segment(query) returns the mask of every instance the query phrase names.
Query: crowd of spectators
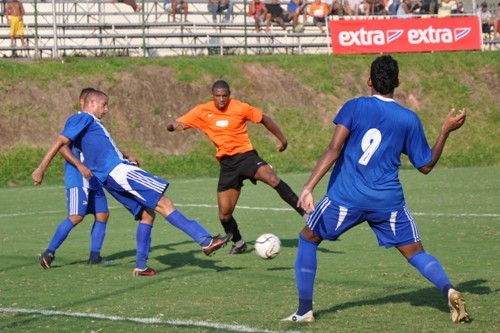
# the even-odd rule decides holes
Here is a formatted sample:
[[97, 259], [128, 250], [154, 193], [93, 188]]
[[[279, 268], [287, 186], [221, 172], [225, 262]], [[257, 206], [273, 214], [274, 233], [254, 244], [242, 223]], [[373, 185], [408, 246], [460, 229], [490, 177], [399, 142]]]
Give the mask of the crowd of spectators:
[[[273, 23], [286, 30], [288, 26], [295, 31], [303, 31], [304, 25], [310, 17], [314, 25], [324, 32], [326, 24], [326, 16], [342, 16], [347, 17], [354, 16], [385, 15], [404, 18], [419, 15], [435, 15], [442, 17], [465, 14], [463, 1], [457, 0], [248, 0], [247, 15], [247, 23], [253, 25], [256, 32], [263, 30], [268, 31]], [[213, 23], [228, 23], [233, 21], [235, 12], [242, 7], [234, 7], [234, 0], [207, 0], [207, 11], [211, 14]], [[495, 10], [488, 10], [488, 3], [484, 2], [477, 6], [475, 12], [481, 17], [483, 32], [490, 29], [497, 38], [498, 34], [498, 23], [500, 19], [500, 2]], [[177, 13], [183, 15], [183, 21], [187, 21], [189, 0], [163, 0], [165, 10], [172, 18], [173, 22]]]
[[[436, 15], [440, 17], [465, 14], [463, 1], [458, 0], [248, 0], [247, 9], [247, 23], [254, 26], [256, 32], [263, 30], [269, 32], [273, 23], [284, 29], [290, 28], [297, 32], [302, 32], [310, 16], [313, 23], [321, 32], [325, 32], [326, 20], [328, 16], [340, 16], [349, 17], [354, 16], [385, 15], [404, 18], [423, 15]], [[500, 1], [497, 5], [497, 9], [492, 9], [493, 5], [486, 2], [481, 2], [474, 11], [481, 18], [482, 32], [495, 39], [499, 38], [500, 30]], [[213, 23], [228, 23], [233, 22], [236, 12], [242, 8], [234, 6], [236, 0], [207, 0], [206, 8], [212, 19]], [[171, 22], [179, 21], [188, 22], [189, 4], [192, 0], [163, 0], [163, 7]], [[140, 0], [109, 0], [114, 2], [123, 3], [130, 6], [136, 12], [141, 11]], [[7, 14], [7, 4], [13, 0], [2, 0], [2, 14]], [[201, 1], [197, 1], [198, 6]], [[200, 7], [196, 7], [198, 11]]]

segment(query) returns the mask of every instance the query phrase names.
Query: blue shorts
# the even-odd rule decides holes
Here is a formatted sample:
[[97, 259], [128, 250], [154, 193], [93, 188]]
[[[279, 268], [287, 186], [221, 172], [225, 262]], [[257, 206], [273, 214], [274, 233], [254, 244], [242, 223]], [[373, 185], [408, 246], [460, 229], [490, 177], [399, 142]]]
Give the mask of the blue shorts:
[[135, 166], [126, 164], [120, 164], [111, 171], [103, 185], [106, 190], [119, 202], [130, 211], [136, 220], [140, 219], [142, 211], [146, 208], [155, 209], [158, 202], [169, 185], [167, 181], [149, 173]]
[[74, 187], [72, 188], [66, 189], [66, 199], [68, 215], [75, 215], [84, 216], [88, 214], [107, 213], [108, 211], [108, 205], [106, 196], [102, 188], [98, 190], [94, 190], [84, 187]]
[[326, 195], [316, 206], [314, 211], [310, 215], [307, 222], [308, 227], [317, 235], [323, 239], [332, 240], [336, 240], [344, 233], [350, 229], [366, 221], [374, 232], [378, 240], [379, 246], [385, 246], [386, 248], [402, 246], [420, 241], [420, 236], [415, 221], [406, 206], [396, 211], [376, 212], [358, 210], [336, 205]]

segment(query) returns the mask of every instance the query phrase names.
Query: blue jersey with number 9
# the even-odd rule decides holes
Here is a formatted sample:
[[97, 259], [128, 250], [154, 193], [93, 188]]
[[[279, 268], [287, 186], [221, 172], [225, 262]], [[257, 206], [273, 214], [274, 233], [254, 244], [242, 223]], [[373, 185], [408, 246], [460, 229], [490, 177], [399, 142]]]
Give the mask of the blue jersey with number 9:
[[419, 168], [431, 162], [432, 151], [427, 142], [421, 122], [416, 113], [398, 104], [393, 100], [376, 95], [368, 97], [361, 97], [349, 100], [341, 109], [333, 121], [335, 124], [344, 126], [351, 131], [339, 157], [335, 164], [328, 184], [327, 195], [335, 203], [348, 207], [362, 210], [381, 211], [394, 210], [402, 207], [405, 203], [403, 191], [398, 175], [401, 153], [406, 154], [414, 167]]

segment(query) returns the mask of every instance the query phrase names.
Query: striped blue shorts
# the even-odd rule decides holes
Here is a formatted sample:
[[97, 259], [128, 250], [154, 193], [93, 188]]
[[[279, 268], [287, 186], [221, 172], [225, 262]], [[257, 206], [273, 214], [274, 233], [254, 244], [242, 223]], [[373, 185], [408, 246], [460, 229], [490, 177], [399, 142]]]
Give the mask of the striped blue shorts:
[[350, 229], [364, 222], [367, 222], [377, 237], [379, 245], [388, 248], [401, 246], [414, 243], [420, 241], [420, 236], [415, 222], [406, 205], [397, 210], [391, 211], [364, 211], [341, 206], [334, 203], [326, 195], [316, 206], [314, 211], [310, 215], [307, 222], [308, 227], [317, 235], [323, 239], [330, 240], [336, 240], [344, 233]]
[[130, 211], [137, 221], [145, 208], [155, 209], [158, 202], [169, 185], [168, 181], [151, 174], [134, 165], [120, 164], [111, 171], [103, 185], [106, 190], [119, 202]]

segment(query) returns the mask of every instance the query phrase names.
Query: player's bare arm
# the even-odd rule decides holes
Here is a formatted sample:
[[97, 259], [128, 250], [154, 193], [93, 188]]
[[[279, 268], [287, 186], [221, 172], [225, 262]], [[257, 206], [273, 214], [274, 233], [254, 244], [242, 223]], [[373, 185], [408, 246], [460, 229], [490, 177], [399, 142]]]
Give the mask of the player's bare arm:
[[285, 136], [277, 124], [269, 117], [265, 115], [264, 114], [261, 123], [265, 126], [267, 130], [273, 134], [280, 142], [280, 143], [281, 144], [277, 145], [277, 150], [280, 152], [286, 150], [288, 144], [287, 140]]
[[65, 158], [65, 160], [74, 165], [85, 178], [88, 179], [92, 177], [92, 173], [90, 169], [85, 166], [81, 161], [81, 160], [74, 156], [70, 149], [68, 145], [64, 145], [59, 149], [59, 153]]
[[323, 177], [331, 168], [340, 155], [342, 148], [350, 133], [349, 129], [342, 125], [337, 125], [331, 140], [329, 144], [316, 164], [299, 197], [298, 206], [307, 211], [312, 211], [314, 208], [313, 190]]
[[424, 166], [418, 169], [421, 173], [426, 174], [432, 171], [432, 170], [437, 163], [440, 158], [446, 142], [448, 138], [450, 133], [458, 129], [464, 124], [466, 117], [466, 113], [465, 109], [461, 109], [457, 115], [456, 110], [452, 109], [446, 116], [444, 120], [442, 125], [441, 130], [435, 143], [432, 149], [432, 157], [431, 162]]
[[47, 168], [54, 157], [63, 145], [66, 145], [70, 143], [69, 139], [61, 135], [60, 134], [56, 140], [49, 149], [37, 168], [36, 168], [32, 174], [32, 178], [35, 185], [41, 184], [43, 179], [44, 174]]

